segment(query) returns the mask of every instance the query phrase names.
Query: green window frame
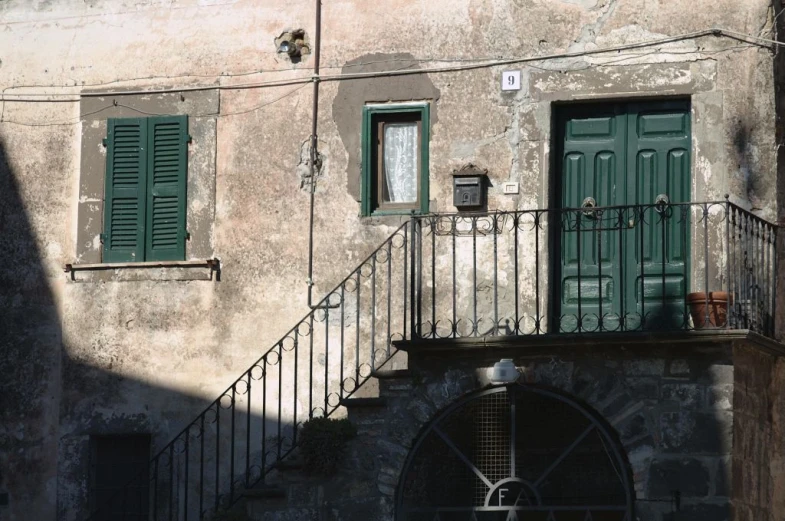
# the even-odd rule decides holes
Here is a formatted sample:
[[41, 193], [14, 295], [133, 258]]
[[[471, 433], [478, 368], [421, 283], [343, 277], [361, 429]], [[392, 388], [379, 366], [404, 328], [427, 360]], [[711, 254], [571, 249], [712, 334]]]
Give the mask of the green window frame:
[[185, 260], [188, 140], [188, 116], [164, 116], [145, 118], [116, 118], [107, 120], [107, 148], [104, 209], [103, 262], [173, 261]]
[[[362, 136], [361, 216], [379, 215], [394, 215], [429, 212], [429, 153], [430, 131], [429, 103], [410, 103], [412, 104], [366, 105], [363, 110]], [[409, 122], [417, 122], [418, 132], [418, 153], [417, 200], [412, 203], [394, 203], [384, 202], [382, 194], [383, 176], [383, 132], [379, 131], [386, 124], [402, 121]]]

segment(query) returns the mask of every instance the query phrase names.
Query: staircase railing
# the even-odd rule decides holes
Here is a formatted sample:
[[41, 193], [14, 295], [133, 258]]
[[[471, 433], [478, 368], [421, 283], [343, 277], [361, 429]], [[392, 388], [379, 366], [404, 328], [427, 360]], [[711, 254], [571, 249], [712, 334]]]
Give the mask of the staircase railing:
[[[595, 333], [708, 328], [748, 329], [773, 337], [776, 294], [776, 226], [727, 201], [535, 210], [487, 213], [415, 216], [402, 225], [303, 318], [152, 458], [148, 468], [90, 516], [89, 521], [155, 520], [180, 521], [208, 519], [237, 502], [243, 490], [259, 484], [297, 446], [298, 426], [310, 417], [330, 415], [396, 352], [393, 343], [400, 340], [516, 335]], [[687, 305], [688, 292], [703, 292], [707, 309], [715, 308], [713, 292], [726, 292], [725, 315], [706, 313], [699, 323]]]
[[413, 220], [402, 225], [287, 333], [257, 360], [173, 439], [154, 455], [147, 468], [103, 505], [92, 511], [88, 521], [162, 520], [179, 521], [210, 519], [216, 513], [230, 508], [241, 496], [243, 490], [257, 485], [297, 446], [298, 426], [310, 417], [330, 415], [371, 376], [373, 371], [390, 360], [395, 352], [392, 343], [410, 336], [413, 311], [410, 292], [413, 286]]

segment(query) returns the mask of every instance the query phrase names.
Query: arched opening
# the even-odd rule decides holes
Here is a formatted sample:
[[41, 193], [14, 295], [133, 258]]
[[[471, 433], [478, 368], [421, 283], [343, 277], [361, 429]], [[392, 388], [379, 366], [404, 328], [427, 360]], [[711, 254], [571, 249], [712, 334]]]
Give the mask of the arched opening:
[[538, 387], [514, 384], [475, 392], [453, 404], [423, 430], [408, 458], [397, 490], [396, 521], [631, 521], [633, 508], [632, 482], [628, 464], [617, 441], [606, 424], [588, 409], [565, 395]]

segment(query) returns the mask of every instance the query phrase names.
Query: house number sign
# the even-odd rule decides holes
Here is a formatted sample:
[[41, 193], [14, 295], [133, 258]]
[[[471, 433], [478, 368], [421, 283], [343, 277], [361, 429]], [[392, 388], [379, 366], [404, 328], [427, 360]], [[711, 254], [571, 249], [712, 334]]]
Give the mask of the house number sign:
[[502, 91], [514, 91], [521, 90], [521, 70], [516, 70], [514, 71], [506, 71], [502, 72], [502, 86], [501, 84]]

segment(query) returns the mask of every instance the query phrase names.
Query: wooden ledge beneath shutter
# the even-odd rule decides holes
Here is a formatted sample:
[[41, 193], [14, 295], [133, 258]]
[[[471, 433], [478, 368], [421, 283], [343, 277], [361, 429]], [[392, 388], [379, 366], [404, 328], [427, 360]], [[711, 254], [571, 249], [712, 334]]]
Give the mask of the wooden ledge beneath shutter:
[[[92, 282], [146, 280], [213, 280], [220, 281], [220, 274], [221, 268], [219, 258], [202, 260], [170, 261], [120, 262], [84, 264], [71, 263], [64, 266], [64, 273], [70, 273], [72, 281]], [[89, 277], [83, 280], [75, 278], [77, 272], [114, 272], [113, 276], [104, 275], [95, 277]], [[118, 275], [123, 271], [148, 272], [148, 274], [138, 277]], [[188, 271], [192, 272], [199, 268], [208, 268], [208, 273], [185, 275]], [[161, 276], [151, 276], [156, 269], [161, 272]]]

